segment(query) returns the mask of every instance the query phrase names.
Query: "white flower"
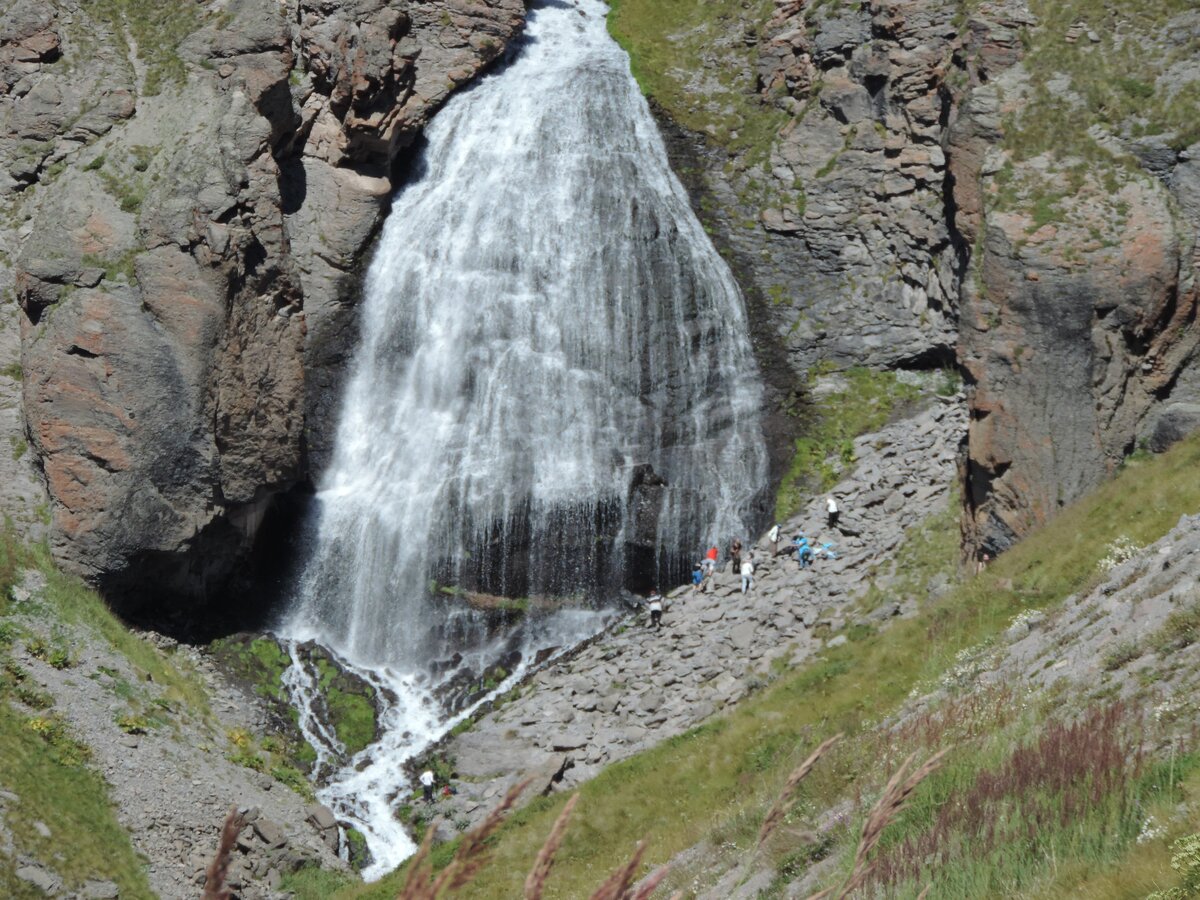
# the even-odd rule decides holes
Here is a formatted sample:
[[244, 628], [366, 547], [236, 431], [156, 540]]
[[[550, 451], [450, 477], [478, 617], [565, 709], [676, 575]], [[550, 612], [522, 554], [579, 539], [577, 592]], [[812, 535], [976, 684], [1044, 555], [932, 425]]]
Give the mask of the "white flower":
[[1136, 839], [1136, 843], [1141, 845], [1165, 836], [1167, 830], [1165, 826], [1158, 823], [1153, 815], [1146, 818]]
[[1110, 572], [1121, 564], [1135, 557], [1142, 549], [1126, 535], [1120, 535], [1108, 547], [1105, 556], [1099, 561], [1098, 565], [1102, 572]]

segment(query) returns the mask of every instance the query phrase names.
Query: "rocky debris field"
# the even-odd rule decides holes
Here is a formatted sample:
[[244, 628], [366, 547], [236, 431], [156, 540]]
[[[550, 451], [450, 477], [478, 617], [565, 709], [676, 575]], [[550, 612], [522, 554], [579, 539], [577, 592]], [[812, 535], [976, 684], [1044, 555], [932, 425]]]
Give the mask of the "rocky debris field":
[[1200, 515], [1183, 516], [1174, 530], [1144, 549], [1123, 538], [1112, 544], [1105, 558], [1106, 577], [1094, 590], [1068, 598], [1062, 606], [1047, 613], [1031, 612], [1020, 614], [1005, 633], [1005, 644], [994, 648], [979, 648], [964, 661], [967, 687], [1024, 681], [1033, 689], [1077, 693], [1091, 700], [1125, 699], [1149, 707], [1157, 721], [1177, 721], [1189, 729], [1196, 718], [1200, 681]]
[[731, 572], [726, 558], [703, 593], [686, 586], [671, 592], [661, 631], [648, 628], [648, 616], [640, 612], [575, 654], [539, 672], [468, 730], [449, 738], [435, 751], [454, 761], [458, 794], [438, 800], [436, 814], [462, 828], [480, 819], [506, 789], [528, 775], [537, 778], [528, 795], [569, 788], [597, 774], [604, 767], [694, 727], [752, 691], [769, 673], [773, 662], [797, 663], [828, 644], [847, 641], [842, 629], [856, 620], [878, 625], [913, 610], [916, 604], [899, 597], [865, 613], [856, 607], [869, 579], [886, 592], [891, 565], [909, 529], [950, 504], [959, 442], [966, 427], [966, 406], [962, 396], [936, 400], [916, 415], [856, 440], [854, 471], [833, 490], [843, 509], [838, 529], [826, 528], [824, 498], [815, 498], [803, 512], [784, 524], [781, 548], [801, 529], [818, 545], [833, 540], [838, 559], [818, 559], [810, 570], [801, 570], [792, 555], [772, 556], [765, 538], [754, 546], [755, 586], [743, 595], [740, 576]]
[[[168, 700], [166, 686], [147, 679], [120, 653], [85, 627], [47, 621], [41, 598], [46, 583], [32, 571], [14, 594], [12, 622], [32, 636], [12, 646], [13, 661], [27, 673], [24, 684], [30, 692], [44, 692], [65, 720], [72, 738], [90, 749], [90, 763], [107, 781], [119, 823], [129, 832], [136, 850], [146, 859], [149, 884], [162, 898], [195, 898], [204, 884], [204, 870], [214, 855], [221, 826], [231, 806], [242, 810], [247, 823], [238, 840], [228, 881], [243, 900], [289, 896], [276, 890], [283, 875], [309, 863], [337, 869], [346, 867], [338, 858], [340, 836], [333, 814], [265, 773], [242, 765], [235, 758], [241, 736], [264, 732], [262, 704], [233, 687], [199, 651], [158, 635], [148, 635], [177, 667], [202, 684], [209, 709], [186, 708], [177, 700]], [[15, 859], [17, 877], [48, 896], [66, 896], [51, 860]], [[117, 897], [115, 884], [87, 883], [75, 896], [91, 898]], [[4, 804], [18, 798], [0, 792], [0, 855], [5, 855]], [[42, 824], [53, 838], [54, 821]]]

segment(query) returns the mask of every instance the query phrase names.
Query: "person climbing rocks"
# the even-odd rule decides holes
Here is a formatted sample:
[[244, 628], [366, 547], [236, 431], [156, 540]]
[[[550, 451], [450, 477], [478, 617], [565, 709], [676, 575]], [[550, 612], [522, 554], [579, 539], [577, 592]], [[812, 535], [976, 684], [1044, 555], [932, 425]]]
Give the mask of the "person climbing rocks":
[[702, 564], [698, 563], [693, 566], [692, 575], [692, 579], [693, 593], [697, 593], [701, 591], [705, 576]]
[[418, 778], [422, 787], [423, 796], [426, 803], [433, 803], [434, 797], [435, 776], [431, 769], [425, 769]]
[[827, 518], [827, 526], [831, 528], [836, 528], [840, 513], [836, 498], [832, 494], [827, 496], [826, 502]]
[[650, 612], [650, 626], [658, 629], [662, 627], [661, 623], [663, 608], [663, 598], [656, 588], [647, 599], [647, 607]]
[[813, 555], [813, 551], [804, 532], [802, 532], [795, 535], [793, 539], [797, 561], [802, 569], [806, 569], [810, 567]]
[[733, 573], [737, 573], [741, 570], [742, 556], [742, 544], [739, 538], [734, 538], [731, 543], [730, 554], [732, 566], [731, 567]]
[[779, 555], [778, 547], [779, 543], [781, 528], [780, 523], [775, 523], [768, 533], [768, 539], [771, 545], [772, 556], [774, 557]]
[[710, 577], [715, 574], [716, 566], [719, 553], [718, 548], [713, 545], [707, 552], [702, 562], [704, 569], [704, 573], [706, 578]]
[[742, 585], [741, 590], [743, 594], [747, 593], [754, 585], [753, 577], [754, 569], [754, 564], [752, 559], [749, 554], [741, 562], [740, 570]]

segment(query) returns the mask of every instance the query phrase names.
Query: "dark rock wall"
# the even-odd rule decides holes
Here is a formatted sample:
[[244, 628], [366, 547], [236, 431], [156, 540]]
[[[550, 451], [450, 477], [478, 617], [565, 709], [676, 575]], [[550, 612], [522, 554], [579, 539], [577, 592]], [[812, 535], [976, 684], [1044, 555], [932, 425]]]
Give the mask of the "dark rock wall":
[[5, 211], [0, 286], [11, 282], [22, 311], [22, 366], [28, 435], [42, 467], [52, 506], [51, 546], [64, 565], [89, 577], [117, 601], [202, 599], [220, 586], [250, 544], [272, 498], [310, 476], [328, 450], [337, 369], [352, 341], [357, 268], [388, 204], [393, 163], [447, 96], [498, 56], [525, 21], [522, 0], [411, 3], [244, 0], [198, 7], [194, 29], [162, 53], [138, 50], [137, 9], [115, 20], [73, 0], [46, 3], [18, 0], [0, 15], [0, 195]]

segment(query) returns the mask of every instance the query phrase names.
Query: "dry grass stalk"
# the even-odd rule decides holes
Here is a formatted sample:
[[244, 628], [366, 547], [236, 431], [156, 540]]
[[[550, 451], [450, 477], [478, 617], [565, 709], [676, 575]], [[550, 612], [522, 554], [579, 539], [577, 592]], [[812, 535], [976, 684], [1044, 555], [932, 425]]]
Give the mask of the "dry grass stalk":
[[933, 885], [930, 884], [925, 887], [917, 897], [916, 900], [925, 900], [930, 892]]
[[548, 837], [539, 852], [532, 869], [527, 877], [524, 887], [524, 900], [541, 900], [547, 879], [556, 854], [565, 835], [568, 820], [580, 796], [576, 793], [568, 801], [556, 820]]
[[640, 864], [646, 848], [645, 841], [639, 841], [632, 856], [628, 862], [610, 875], [591, 896], [589, 900], [627, 900], [627, 891]]
[[446, 891], [454, 892], [469, 883], [485, 865], [487, 860], [485, 842], [499, 827], [507, 813], [511, 810], [520, 794], [527, 788], [532, 779], [526, 779], [510, 789], [499, 805], [491, 811], [482, 823], [464, 836], [454, 857], [433, 882], [429, 882], [432, 866], [427, 862], [433, 829], [429, 830], [420, 850], [410, 865], [409, 877], [396, 900], [435, 900]]
[[757, 846], [761, 847], [770, 835], [784, 819], [795, 803], [795, 792], [800, 783], [809, 775], [816, 763], [843, 735], [839, 733], [819, 745], [800, 766], [791, 773], [779, 797], [766, 816], [760, 829]]
[[241, 831], [245, 826], [244, 820], [235, 807], [231, 807], [223, 823], [216, 854], [207, 869], [204, 889], [201, 900], [229, 900], [233, 892], [225, 884], [234, 847]]
[[425, 895], [421, 892], [428, 885], [432, 876], [432, 867], [428, 860], [436, 827], [432, 825], [427, 829], [420, 846], [409, 864], [408, 874], [404, 884], [397, 896], [397, 900], [417, 900]]
[[[652, 874], [634, 891], [625, 895], [630, 900], [650, 900], [651, 896], [658, 886], [665, 878], [669, 872], [669, 866], [662, 866]], [[683, 892], [676, 892], [670, 900], [681, 900]]]
[[[867, 858], [878, 843], [883, 832], [904, 809], [916, 788], [940, 767], [942, 758], [947, 751], [943, 750], [936, 753], [910, 774], [908, 770], [915, 756], [911, 754], [899, 767], [887, 784], [881, 796], [869, 813], [865, 821], [855, 857], [854, 867], [849, 878], [836, 893], [837, 900], [843, 900], [864, 884], [873, 867], [873, 863], [868, 863]], [[835, 889], [830, 888], [812, 895], [806, 900], [823, 900], [834, 895]]]
[[[645, 841], [640, 841], [637, 846], [633, 855], [627, 863], [612, 874], [591, 896], [590, 900], [648, 900], [652, 894], [669, 872], [669, 866], [660, 867], [643, 881], [640, 886], [633, 886], [634, 875], [639, 867], [646, 848]], [[670, 900], [679, 900], [683, 895], [677, 892]]]

